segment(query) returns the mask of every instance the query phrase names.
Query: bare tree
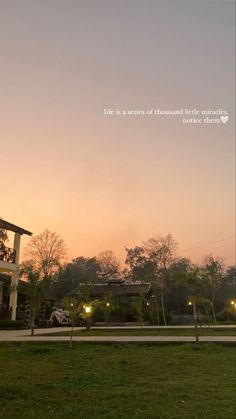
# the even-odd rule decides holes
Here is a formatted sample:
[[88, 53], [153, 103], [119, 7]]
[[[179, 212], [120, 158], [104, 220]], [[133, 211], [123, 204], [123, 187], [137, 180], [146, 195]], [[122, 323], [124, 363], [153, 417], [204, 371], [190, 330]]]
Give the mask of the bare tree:
[[47, 277], [51, 277], [57, 272], [61, 262], [65, 256], [66, 252], [66, 248], [64, 240], [56, 232], [52, 232], [46, 229], [38, 235], [32, 236], [30, 240], [25, 249], [25, 256], [32, 261], [33, 261], [35, 269], [40, 270], [45, 278]]
[[100, 276], [106, 281], [107, 281], [113, 277], [119, 275], [120, 271], [120, 263], [111, 250], [100, 252], [97, 258], [98, 261], [100, 266]]

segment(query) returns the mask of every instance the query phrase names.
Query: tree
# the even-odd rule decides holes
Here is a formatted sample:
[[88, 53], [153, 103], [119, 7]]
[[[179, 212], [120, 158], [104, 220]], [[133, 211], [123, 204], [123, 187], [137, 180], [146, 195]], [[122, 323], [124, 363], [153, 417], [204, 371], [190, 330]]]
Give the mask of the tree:
[[183, 279], [185, 278], [186, 274], [192, 270], [192, 264], [189, 258], [176, 258], [172, 264], [170, 268], [170, 273], [171, 287], [169, 293], [169, 304], [174, 312], [178, 314], [183, 314], [183, 308], [185, 307], [189, 292], [188, 288]]
[[202, 269], [204, 277], [206, 280], [209, 286], [210, 290], [210, 297], [212, 313], [215, 324], [217, 323], [216, 319], [215, 308], [215, 303], [216, 291], [219, 286], [224, 274], [224, 262], [223, 258], [219, 257], [215, 257], [215, 258], [210, 254], [204, 257]]
[[34, 268], [42, 272], [44, 277], [51, 277], [58, 272], [61, 262], [65, 256], [66, 252], [66, 248], [64, 240], [56, 232], [52, 232], [46, 229], [38, 235], [32, 236], [28, 244], [25, 249], [25, 256], [31, 260], [34, 264]]
[[99, 253], [97, 260], [100, 266], [100, 277], [105, 281], [109, 281], [112, 277], [117, 276], [120, 274], [120, 263], [111, 250], [107, 250], [109, 251], [104, 251]]
[[103, 315], [105, 323], [106, 323], [107, 327], [109, 327], [109, 325], [111, 314], [112, 309], [114, 308], [113, 297], [111, 292], [106, 292], [103, 297], [103, 301], [99, 301], [99, 308]]
[[230, 301], [234, 299], [235, 299], [236, 283], [236, 266], [232, 265], [227, 268], [223, 276], [219, 292], [221, 299], [221, 303], [222, 301], [224, 302], [224, 306], [227, 306]]
[[160, 289], [161, 306], [163, 319], [165, 325], [167, 324], [166, 319], [165, 307], [164, 302], [164, 297], [166, 284], [170, 276], [170, 268], [174, 260], [175, 251], [177, 246], [177, 244], [169, 233], [166, 237], [162, 237], [161, 235], [151, 238], [144, 243], [144, 249], [150, 261], [155, 265], [155, 269], [156, 273], [155, 277]]
[[189, 298], [191, 299], [190, 304], [192, 305], [193, 309], [193, 316], [194, 320], [195, 332], [196, 342], [198, 343], [199, 341], [197, 323], [198, 319], [197, 318], [197, 302], [202, 299], [202, 284], [201, 269], [197, 266], [193, 266], [191, 270], [185, 274], [185, 282], [187, 285], [190, 293]]
[[70, 339], [69, 345], [71, 349], [72, 348], [72, 344], [73, 334], [76, 317], [78, 317], [79, 311], [79, 299], [74, 296], [71, 298], [64, 298], [62, 301], [63, 309], [67, 310], [67, 311], [69, 314], [70, 320], [71, 322]]
[[3, 243], [8, 241], [8, 237], [7, 230], [1, 227], [2, 224], [1, 223], [2, 218], [0, 216], [0, 241]]
[[125, 247], [127, 254], [125, 262], [129, 267], [129, 278], [133, 281], [152, 282], [155, 275], [155, 265], [152, 260], [149, 259], [145, 253], [144, 247], [136, 246], [133, 248], [129, 248]]
[[31, 335], [34, 335], [35, 319], [40, 309], [42, 303], [46, 300], [47, 292], [49, 285], [49, 278], [42, 276], [42, 270], [35, 268], [34, 261], [26, 261], [21, 264], [20, 271], [20, 276], [27, 279], [27, 284], [24, 289], [28, 298], [30, 305], [31, 310], [30, 323]]
[[64, 266], [60, 269], [56, 279], [55, 286], [55, 292], [58, 299], [62, 298], [66, 296], [72, 292], [78, 290], [80, 284], [92, 284], [99, 281], [100, 265], [95, 257], [89, 258], [84, 257], [80, 256], [73, 260], [69, 263]]
[[160, 325], [159, 307], [158, 300], [160, 296], [159, 288], [156, 279], [156, 266], [153, 260], [149, 259], [147, 255], [144, 248], [139, 246], [135, 246], [134, 248], [129, 248], [125, 247], [127, 254], [125, 263], [129, 266], [129, 273], [128, 277], [133, 281], [149, 282], [152, 284], [152, 288], [155, 305], [155, 309], [157, 324]]

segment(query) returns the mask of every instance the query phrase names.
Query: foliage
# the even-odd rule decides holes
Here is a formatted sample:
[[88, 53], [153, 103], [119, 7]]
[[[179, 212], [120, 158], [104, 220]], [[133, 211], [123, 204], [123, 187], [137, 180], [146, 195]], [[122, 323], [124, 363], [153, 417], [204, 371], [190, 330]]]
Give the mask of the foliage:
[[97, 260], [97, 261], [99, 265], [99, 276], [102, 280], [103, 281], [108, 281], [112, 278], [118, 276], [120, 273], [121, 268], [120, 267], [120, 263], [111, 250], [107, 250], [109, 251], [104, 251], [99, 253]]
[[[4, 242], [3, 243], [8, 241], [8, 237], [7, 230], [2, 228], [0, 228], [0, 241]], [[1, 216], [0, 218], [0, 222], [2, 220]]]
[[[55, 282], [54, 291], [56, 295], [59, 299], [64, 297], [73, 292], [78, 290], [80, 284], [85, 284], [83, 292], [81, 288], [79, 293], [89, 291], [89, 284], [91, 284], [99, 281], [100, 265], [95, 257], [89, 258], [82, 257], [78, 257], [71, 262], [67, 264], [62, 268], [60, 270]], [[84, 298], [84, 296], [81, 297]]]
[[98, 309], [102, 312], [104, 320], [107, 325], [109, 324], [112, 310], [114, 310], [114, 304], [112, 295], [110, 292], [106, 292], [104, 295], [103, 300], [99, 302]]
[[22, 329], [24, 328], [24, 324], [23, 321], [19, 320], [0, 320], [0, 330], [9, 329], [9, 330]]
[[[82, 303], [90, 303], [90, 288], [95, 284], [108, 281], [113, 277], [120, 276], [131, 282], [151, 283], [152, 294], [149, 307], [144, 310], [145, 303], [123, 298], [121, 302], [124, 310], [119, 311], [119, 305], [116, 298], [110, 307], [105, 305], [106, 296], [103, 297], [103, 302], [96, 309], [99, 318], [106, 319], [115, 316], [131, 318], [135, 315], [138, 319], [148, 318], [155, 324], [167, 324], [169, 315], [188, 315], [192, 311], [187, 302], [194, 295], [190, 278], [195, 267], [189, 259], [176, 257], [175, 253], [177, 245], [171, 235], [164, 236], [158, 235], [144, 242], [142, 246], [126, 247], [126, 267], [121, 274], [120, 263], [111, 251], [102, 252], [96, 257], [78, 257], [63, 266], [53, 258], [49, 261], [47, 251], [44, 257], [33, 262], [35, 271], [39, 266], [41, 279], [47, 276], [51, 278], [51, 292], [59, 301], [65, 297], [71, 299], [73, 295]], [[197, 311], [200, 316], [204, 314], [210, 321], [212, 314], [216, 322], [217, 316], [222, 316], [222, 310], [226, 309], [228, 302], [235, 296], [235, 277], [236, 267], [232, 266], [225, 269], [222, 258], [207, 255], [199, 267], [199, 274], [201, 278], [196, 296]]]
[[50, 278], [44, 276], [44, 272], [42, 275], [42, 269], [36, 269], [33, 261], [26, 261], [21, 264], [20, 269], [20, 276], [24, 277], [27, 281], [27, 284], [24, 288], [24, 292], [27, 296], [28, 300], [30, 304], [31, 312], [31, 333], [33, 336], [34, 332], [35, 320], [36, 316], [39, 312], [42, 303], [46, 300], [48, 291], [50, 286]]
[[223, 277], [224, 271], [224, 262], [223, 258], [217, 257], [214, 258], [211, 254], [206, 256], [205, 257], [203, 261], [202, 272], [203, 276], [206, 280], [209, 291], [209, 299], [212, 311], [212, 314], [215, 322], [216, 324], [215, 302], [216, 292], [219, 287]]
[[155, 265], [152, 260], [149, 259], [145, 253], [144, 248], [136, 246], [133, 248], [129, 248], [125, 247], [127, 254], [125, 263], [129, 266], [130, 269], [128, 277], [133, 281], [152, 282], [156, 274]]
[[[167, 284], [170, 278], [170, 270], [174, 260], [175, 251], [177, 246], [177, 244], [169, 233], [166, 237], [162, 237], [161, 235], [151, 238], [144, 243], [144, 248], [147, 255], [149, 259], [155, 266], [156, 276], [155, 274], [156, 290], [159, 288], [160, 292], [161, 305], [162, 311], [163, 321], [165, 325], [167, 324], [164, 300], [165, 290]], [[156, 293], [156, 300], [157, 298], [158, 290]]]

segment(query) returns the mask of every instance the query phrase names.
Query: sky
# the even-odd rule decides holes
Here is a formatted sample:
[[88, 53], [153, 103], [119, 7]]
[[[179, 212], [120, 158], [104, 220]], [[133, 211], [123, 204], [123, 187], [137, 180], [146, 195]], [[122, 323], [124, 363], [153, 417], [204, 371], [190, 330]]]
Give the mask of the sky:
[[[234, 60], [235, 38], [234, 1], [190, 0], [99, 0], [95, 2], [91, 0], [0, 0], [0, 116], [0, 159], [2, 178], [0, 190], [0, 217], [38, 234], [46, 228], [59, 233], [66, 242], [69, 260], [78, 256], [95, 256], [101, 251], [112, 250], [123, 262], [125, 255], [124, 246], [141, 245], [143, 241], [158, 234], [166, 235], [170, 232], [178, 243], [178, 255], [191, 257], [193, 261], [199, 262], [205, 254], [222, 255], [228, 264], [234, 263], [235, 205], [235, 157], [234, 135], [235, 131]], [[166, 110], [185, 109], [221, 109], [228, 113], [227, 123], [183, 123], [181, 116], [104, 115], [104, 109], [145, 110], [158, 108]], [[30, 239], [24, 236], [23, 247]]]

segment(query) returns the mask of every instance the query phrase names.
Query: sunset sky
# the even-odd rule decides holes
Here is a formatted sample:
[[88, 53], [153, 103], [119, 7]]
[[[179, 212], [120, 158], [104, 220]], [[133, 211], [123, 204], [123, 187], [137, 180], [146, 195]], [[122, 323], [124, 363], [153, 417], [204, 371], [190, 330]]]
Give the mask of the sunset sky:
[[[78, 256], [91, 256], [110, 249], [124, 261], [124, 246], [132, 247], [159, 233], [164, 234], [171, 233], [179, 244], [179, 255], [191, 257], [196, 263], [207, 253], [224, 256], [229, 264], [234, 262], [234, 158], [234, 47], [234, 1], [168, 0], [39, 0], [0, 0], [0, 82], [1, 86], [0, 107], [0, 142], [1, 174], [0, 216], [37, 234], [47, 228], [60, 234], [67, 244], [69, 260]], [[229, 113], [229, 121], [224, 124], [183, 124], [181, 117], [167, 116], [158, 117], [138, 116], [104, 116], [104, 108], [123, 109], [182, 109], [222, 109]], [[225, 238], [227, 240], [192, 250], [187, 250]], [[30, 239], [24, 237], [23, 246]]]

